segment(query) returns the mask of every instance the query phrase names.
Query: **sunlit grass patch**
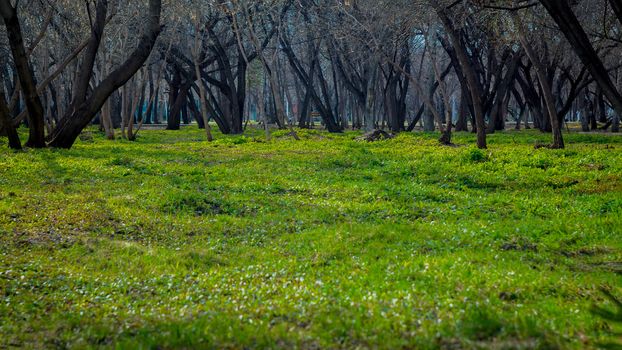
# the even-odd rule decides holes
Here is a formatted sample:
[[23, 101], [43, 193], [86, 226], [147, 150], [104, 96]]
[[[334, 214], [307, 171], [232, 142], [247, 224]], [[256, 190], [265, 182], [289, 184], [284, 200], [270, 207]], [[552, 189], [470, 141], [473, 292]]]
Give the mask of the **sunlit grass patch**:
[[591, 305], [605, 301], [599, 289], [603, 285], [619, 291], [622, 255], [622, 139], [604, 135], [567, 135], [567, 150], [534, 149], [535, 142], [550, 138], [535, 131], [499, 133], [490, 136], [490, 149], [483, 151], [473, 148], [473, 134], [456, 134], [454, 148], [439, 146], [436, 134], [403, 134], [391, 140], [369, 143], [356, 140], [358, 133], [332, 135], [316, 130], [299, 130], [300, 142], [283, 132], [274, 132], [272, 141], [265, 141], [261, 130], [250, 130], [246, 136], [216, 135], [217, 142], [207, 143], [201, 130], [185, 129], [179, 132], [141, 131], [137, 142], [107, 141], [95, 130], [93, 142], [79, 142], [73, 150], [0, 151], [0, 347], [152, 348], [587, 348], [605, 339], [606, 323], [589, 312]]

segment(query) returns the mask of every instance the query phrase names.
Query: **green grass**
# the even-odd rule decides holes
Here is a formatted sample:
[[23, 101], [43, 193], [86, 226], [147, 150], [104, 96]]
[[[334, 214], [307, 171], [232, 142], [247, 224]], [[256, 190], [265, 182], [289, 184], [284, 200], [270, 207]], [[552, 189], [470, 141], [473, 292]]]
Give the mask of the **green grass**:
[[81, 141], [71, 150], [9, 152], [4, 139], [0, 140], [0, 348], [299, 348], [303, 349], [362, 348], [511, 348], [591, 348], [606, 339], [611, 326], [590, 312], [593, 304], [612, 308], [598, 288], [605, 286], [620, 294], [622, 265], [622, 138], [618, 136], [567, 134], [567, 150], [533, 149], [536, 141], [547, 142], [551, 136], [531, 131], [491, 134], [488, 151], [475, 150], [473, 134], [457, 134], [455, 141], [460, 147], [437, 146], [436, 134], [403, 134], [392, 140], [373, 143], [355, 141], [357, 134], [330, 135], [319, 131], [299, 131], [303, 140], [298, 142], [277, 131], [273, 141], [265, 142], [257, 130], [245, 137], [217, 135], [217, 142], [206, 143], [202, 131], [188, 129], [178, 132], [142, 131], [138, 142], [107, 141], [96, 131], [92, 141]]

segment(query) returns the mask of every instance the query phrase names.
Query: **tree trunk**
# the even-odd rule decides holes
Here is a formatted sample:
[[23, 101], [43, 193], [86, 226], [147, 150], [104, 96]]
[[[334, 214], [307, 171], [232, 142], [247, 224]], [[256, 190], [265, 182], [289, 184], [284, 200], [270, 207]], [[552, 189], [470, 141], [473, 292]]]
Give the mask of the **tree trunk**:
[[260, 118], [262, 122], [265, 134], [266, 139], [267, 141], [271, 140], [271, 135], [270, 131], [269, 124], [265, 107], [265, 84], [264, 82], [259, 90], [258, 88], [258, 96], [257, 96]]
[[551, 147], [555, 149], [564, 149], [564, 143], [560, 123], [557, 114], [557, 110], [552, 90], [547, 77], [546, 69], [537, 56], [526, 37], [525, 30], [521, 21], [516, 12], [512, 12], [512, 19], [518, 30], [518, 37], [528, 57], [534, 66], [539, 81], [551, 124], [553, 135], [553, 143]]
[[514, 53], [514, 56], [508, 66], [506, 74], [502, 79], [496, 90], [496, 94], [491, 111], [490, 119], [487, 131], [489, 133], [493, 133], [498, 130], [505, 130], [505, 115], [504, 110], [507, 110], [506, 105], [506, 99], [512, 85], [515, 80], [515, 76], [522, 56], [521, 53]]
[[583, 133], [584, 132], [590, 132], [589, 117], [589, 113], [590, 115], [588, 104], [587, 102], [589, 98], [589, 93], [587, 89], [584, 95], [582, 93], [580, 96], [577, 103], [577, 108], [580, 114], [580, 120]]
[[176, 107], [178, 107], [179, 95], [181, 92], [181, 73], [177, 70], [175, 70], [172, 80], [169, 83], [168, 110], [169, 110], [167, 118], [167, 130], [179, 130], [181, 121], [179, 115], [180, 109]]
[[126, 83], [142, 66], [150, 55], [161, 30], [160, 24], [161, 4], [161, 0], [149, 0], [146, 27], [137, 47], [124, 62], [97, 86], [93, 89], [91, 94], [77, 109], [68, 111], [58, 124], [51, 138], [50, 146], [61, 148], [71, 148], [77, 138], [82, 131], [90, 122], [98, 112], [111, 94]]
[[7, 134], [9, 141], [9, 147], [12, 149], [19, 150], [22, 148], [18, 133], [12, 123], [9, 110], [6, 101], [3, 90], [0, 87], [0, 129], [3, 129]]
[[[618, 116], [622, 116], [622, 97], [611, 80], [609, 73], [592, 45], [588, 36], [573, 11], [567, 0], [540, 0], [550, 15], [557, 24], [562, 32], [570, 43], [574, 50], [588, 70], [612, 105]], [[609, 0], [619, 18], [622, 13], [622, 6], [619, 0]]]
[[128, 83], [127, 85], [123, 86], [121, 90], [122, 101], [121, 106], [121, 136], [123, 139], [127, 139], [126, 129], [128, 125], [129, 121], [129, 116], [131, 107], [130, 96], [130, 87]]
[[46, 147], [45, 134], [44, 109], [37, 91], [37, 87], [29, 63], [28, 55], [25, 48], [21, 27], [16, 9], [12, 7], [10, 0], [0, 0], [0, 14], [2, 17], [6, 28], [13, 59], [19, 78], [21, 88], [23, 92], [28, 112], [29, 138], [26, 144], [27, 147], [38, 148], [42, 148]]
[[464, 89], [461, 89], [461, 96], [459, 110], [458, 119], [456, 125], [456, 131], [459, 132], [464, 131], [468, 131], [467, 118], [469, 113], [468, 102], [467, 103], [468, 96], [467, 98], [468, 93], [465, 93]]
[[486, 149], [486, 127], [484, 119], [480, 88], [475, 71], [470, 62], [467, 51], [460, 39], [456, 30], [450, 20], [446, 12], [446, 9], [438, 7], [436, 11], [446, 30], [451, 42], [454, 47], [464, 75], [467, 81], [473, 106], [477, 132], [477, 146], [481, 149]]

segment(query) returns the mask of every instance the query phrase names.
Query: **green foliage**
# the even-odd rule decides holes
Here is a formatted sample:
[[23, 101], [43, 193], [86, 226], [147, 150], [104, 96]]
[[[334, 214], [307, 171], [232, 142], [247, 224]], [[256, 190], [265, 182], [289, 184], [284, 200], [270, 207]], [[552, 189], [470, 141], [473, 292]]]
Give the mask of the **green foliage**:
[[471, 149], [475, 136], [459, 132], [453, 139], [457, 147], [438, 146], [438, 134], [402, 134], [393, 139], [369, 143], [356, 140], [360, 133], [329, 134], [315, 130], [296, 130], [302, 141], [294, 141], [287, 131], [274, 131], [272, 141], [266, 141], [261, 130], [252, 129], [244, 136], [217, 135], [214, 143], [205, 142], [203, 130], [186, 129], [179, 132], [142, 130], [137, 142], [107, 141], [95, 130], [72, 150], [0, 151], [0, 348], [391, 348], [591, 349], [607, 340], [608, 327], [601, 318], [587, 311], [602, 296], [596, 286], [620, 287], [622, 252], [622, 138], [603, 135], [566, 135], [567, 150], [533, 149], [534, 142], [547, 142], [550, 136], [533, 131], [490, 134], [490, 150]]
[[466, 157], [468, 161], [475, 162], [483, 162], [488, 160], [488, 156], [487, 155], [483, 150], [475, 148], [470, 148], [467, 153]]

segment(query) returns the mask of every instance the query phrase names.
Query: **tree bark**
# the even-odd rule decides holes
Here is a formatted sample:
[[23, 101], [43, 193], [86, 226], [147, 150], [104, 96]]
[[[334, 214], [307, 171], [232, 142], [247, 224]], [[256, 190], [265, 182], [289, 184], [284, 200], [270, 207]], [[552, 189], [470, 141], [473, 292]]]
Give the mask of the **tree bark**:
[[468, 97], [466, 96], [468, 92], [465, 93], [464, 89], [461, 89], [461, 95], [460, 102], [458, 119], [456, 123], [456, 131], [459, 132], [464, 131], [468, 131], [467, 121], [467, 117], [469, 113], [468, 103], [467, 101]]
[[[556, 23], [594, 79], [612, 105], [618, 116], [622, 116], [622, 97], [610, 78], [609, 73], [592, 45], [588, 36], [573, 11], [567, 0], [539, 0]], [[620, 14], [622, 14], [622, 5], [619, 0], [610, 0], [618, 18], [621, 19]]]
[[28, 55], [25, 48], [21, 27], [16, 8], [12, 7], [10, 0], [0, 0], [0, 14], [4, 21], [15, 66], [23, 92], [28, 112], [29, 129], [29, 138], [26, 144], [27, 147], [38, 148], [42, 148], [46, 147], [45, 140], [45, 133], [44, 110], [41, 100], [37, 92], [37, 88], [29, 62]]
[[553, 94], [546, 73], [546, 69], [531, 46], [526, 37], [526, 33], [520, 18], [516, 12], [512, 12], [512, 19], [517, 29], [520, 42], [526, 54], [532, 63], [536, 71], [547, 110], [551, 124], [553, 135], [553, 143], [551, 147], [555, 149], [564, 149], [564, 144], [563, 137], [559, 120], [557, 114], [557, 110]]
[[10, 112], [8, 108], [4, 94], [4, 93], [0, 87], [0, 130], [4, 130], [7, 134], [9, 141], [9, 147], [12, 149], [19, 150], [22, 148], [18, 133], [12, 123], [10, 116]]
[[445, 8], [437, 7], [436, 11], [444, 26], [451, 42], [455, 49], [457, 57], [468, 84], [470, 94], [473, 106], [477, 132], [477, 146], [481, 149], [487, 149], [486, 138], [486, 128], [483, 111], [480, 89], [474, 69], [469, 61], [468, 54], [446, 12]]
[[78, 72], [78, 76], [73, 91], [72, 101], [69, 109], [72, 110], [77, 109], [79, 105], [83, 103], [86, 99], [89, 87], [89, 84], [93, 75], [93, 69], [106, 23], [106, 19], [108, 7], [108, 0], [97, 0], [95, 19], [91, 29], [91, 35], [83, 56]]
[[198, 79], [197, 83], [199, 88], [200, 108], [201, 118], [202, 118], [208, 142], [213, 142], [213, 137], [209, 123], [208, 109], [207, 104], [207, 95], [205, 86], [200, 73], [200, 64], [198, 56], [195, 60], [195, 71]]
[[124, 62], [97, 86], [93, 90], [90, 96], [74, 110], [68, 111], [58, 124], [51, 138], [50, 146], [60, 148], [71, 148], [79, 135], [82, 131], [91, 121], [101, 108], [111, 94], [126, 83], [139, 70], [150, 55], [153, 47], [161, 31], [160, 23], [161, 5], [161, 0], [149, 0], [149, 7], [147, 24], [144, 32], [140, 39], [137, 47]]

